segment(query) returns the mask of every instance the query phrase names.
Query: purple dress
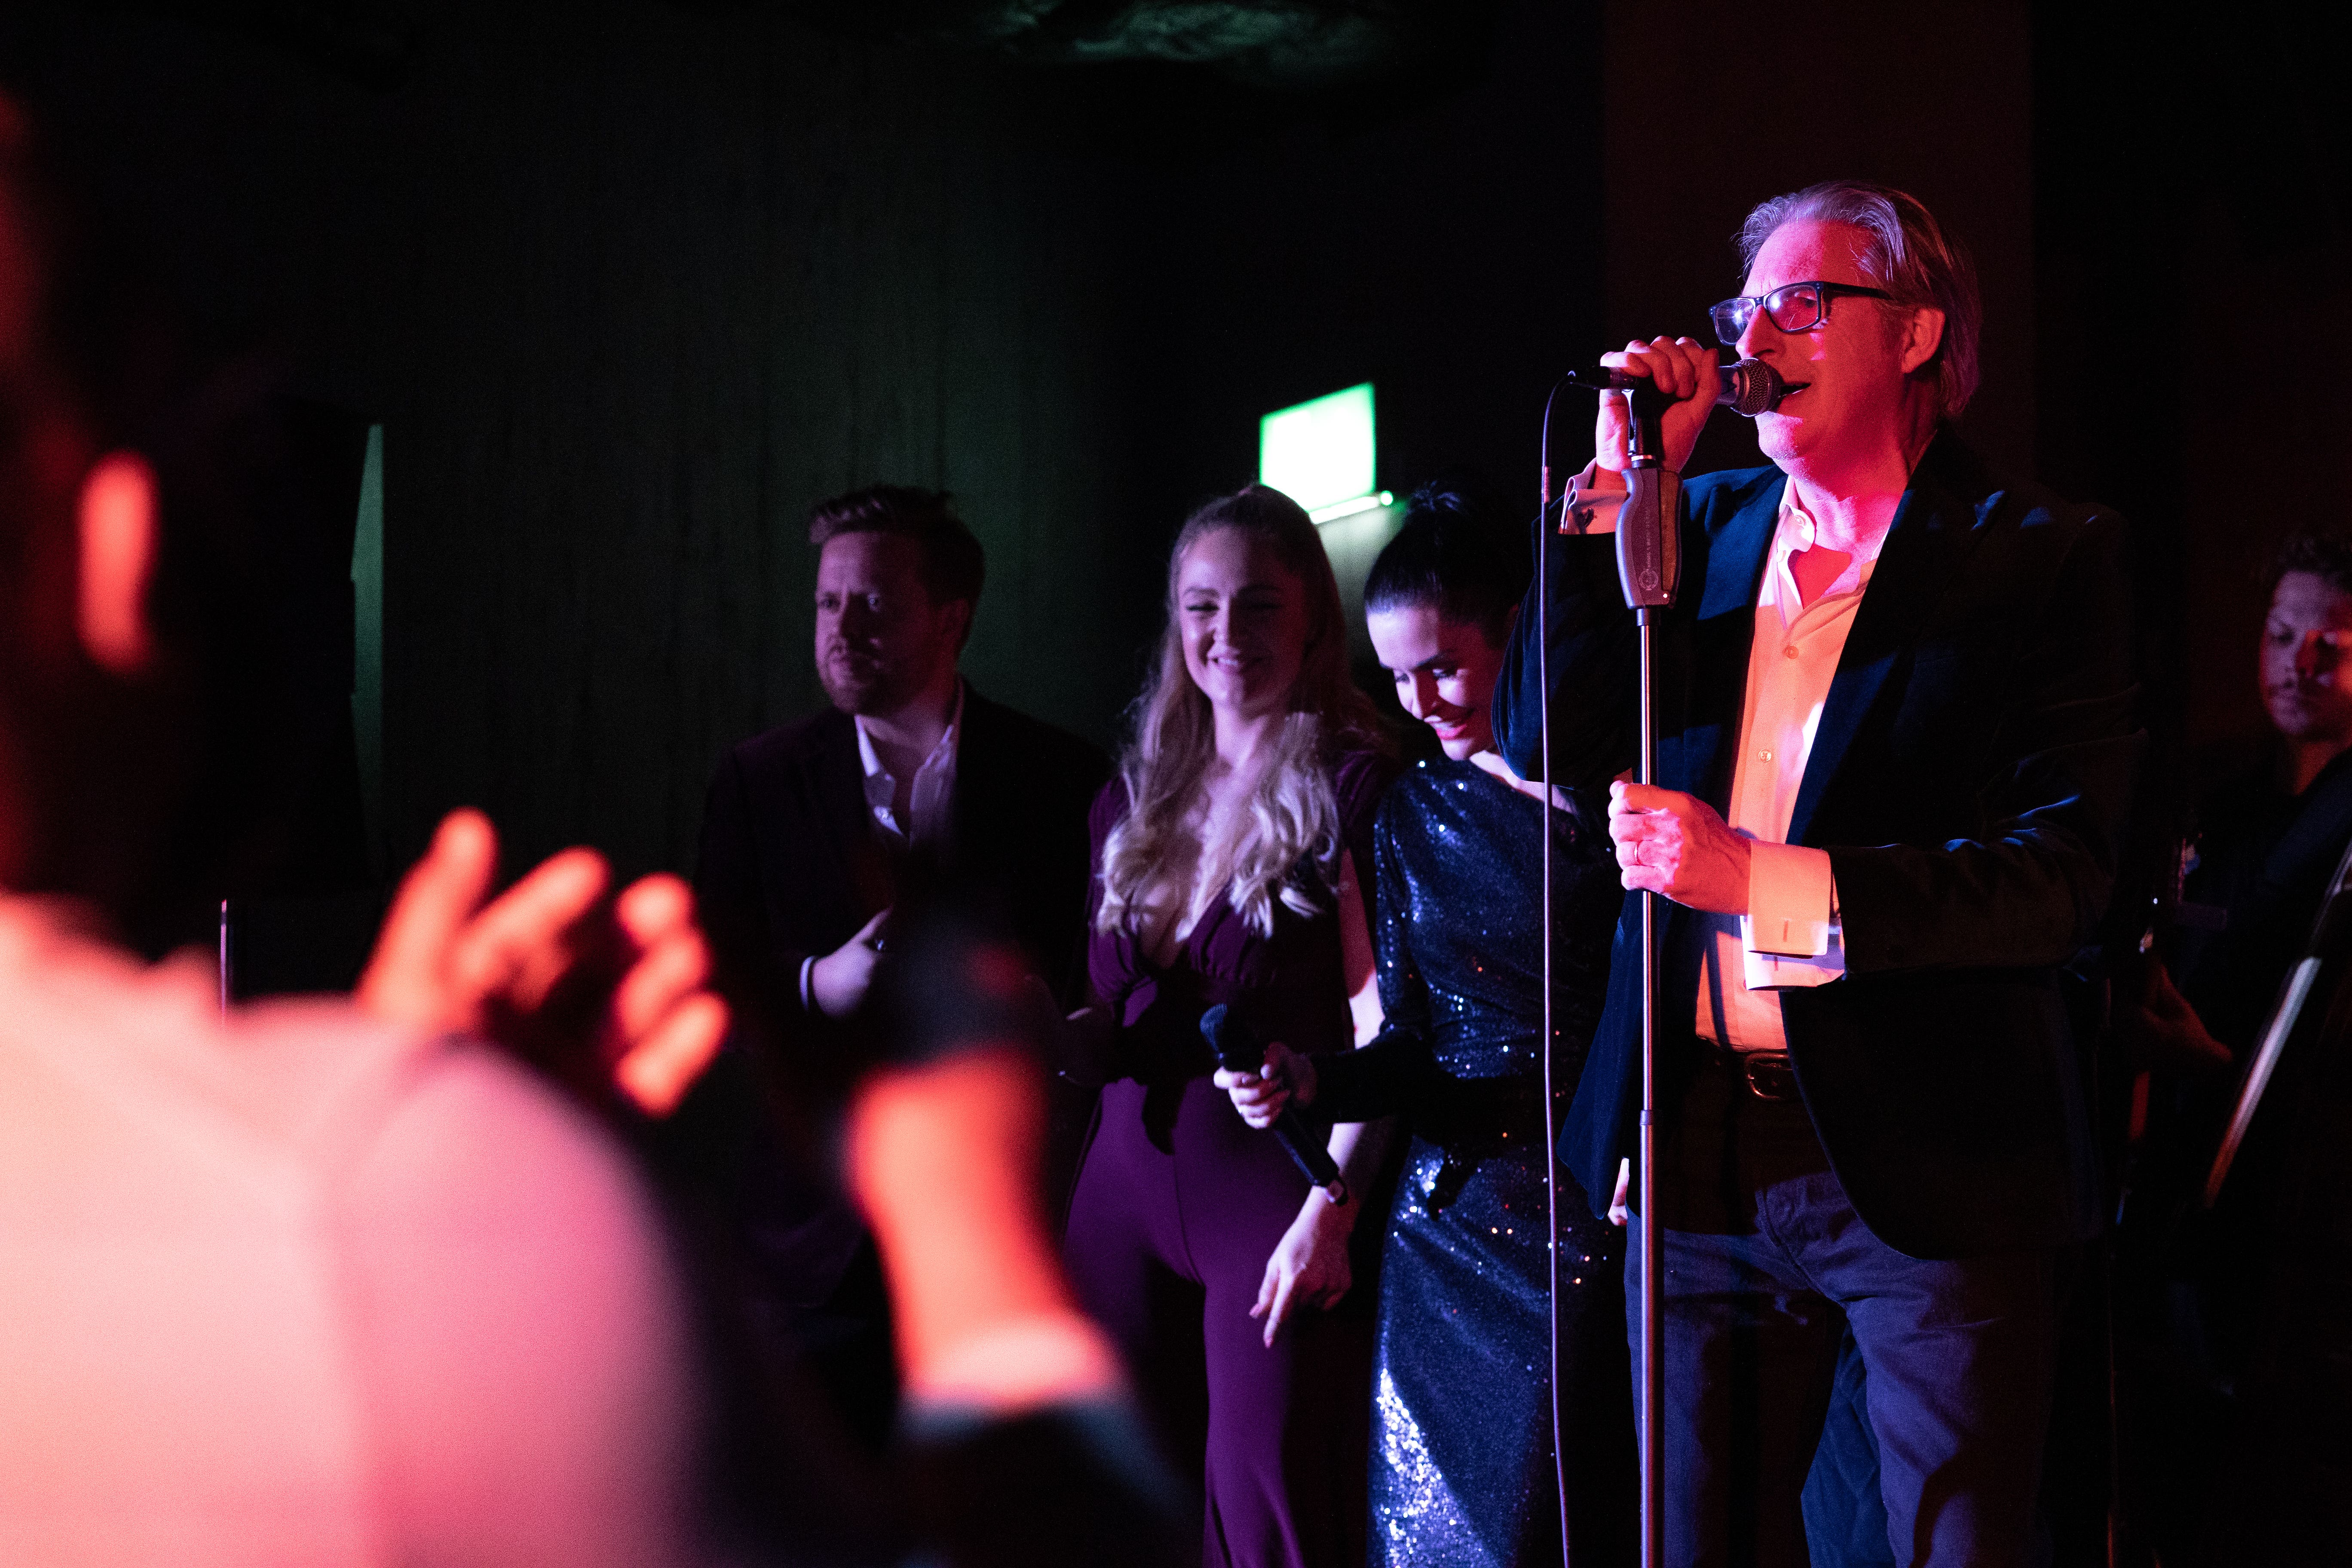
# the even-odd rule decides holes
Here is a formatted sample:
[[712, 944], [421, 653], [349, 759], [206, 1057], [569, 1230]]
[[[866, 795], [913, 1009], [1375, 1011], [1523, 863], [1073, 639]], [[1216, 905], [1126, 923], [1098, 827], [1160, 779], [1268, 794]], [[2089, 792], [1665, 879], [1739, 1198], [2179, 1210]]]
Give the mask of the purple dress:
[[[1251, 1317], [1269, 1257], [1300, 1210], [1309, 1189], [1271, 1134], [1249, 1129], [1209, 1077], [1216, 1065], [1197, 1027], [1202, 1010], [1223, 1002], [1260, 1037], [1307, 1052], [1343, 1050], [1352, 1042], [1338, 920], [1329, 911], [1307, 918], [1277, 904], [1273, 934], [1262, 937], [1219, 897], [1164, 969], [1152, 963], [1129, 931], [1094, 932], [1088, 965], [1094, 995], [1122, 1026], [1122, 1078], [1106, 1087], [1072, 1202], [1065, 1247], [1079, 1298], [1118, 1342], [1177, 1463], [1203, 1455], [1204, 1562], [1213, 1568], [1333, 1568], [1363, 1561], [1372, 1260], [1360, 1253], [1351, 1295], [1334, 1313], [1295, 1312], [1271, 1350]], [[1373, 821], [1393, 766], [1375, 752], [1351, 752], [1339, 759], [1333, 782], [1370, 927]], [[1097, 799], [1090, 818], [1097, 875], [1089, 905], [1099, 905], [1102, 845], [1129, 809], [1124, 784], [1115, 779]], [[1379, 1226], [1358, 1226], [1357, 1241], [1376, 1247]]]

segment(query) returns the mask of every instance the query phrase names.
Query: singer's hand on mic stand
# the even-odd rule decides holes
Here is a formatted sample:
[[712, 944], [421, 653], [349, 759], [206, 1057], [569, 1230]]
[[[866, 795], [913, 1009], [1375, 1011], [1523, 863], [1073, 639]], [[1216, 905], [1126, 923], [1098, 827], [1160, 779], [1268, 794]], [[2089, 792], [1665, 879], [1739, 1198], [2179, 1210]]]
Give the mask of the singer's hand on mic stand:
[[[1688, 337], [1660, 337], [1645, 342], [1630, 341], [1625, 350], [1601, 355], [1602, 365], [1648, 379], [1673, 400], [1660, 419], [1661, 458], [1666, 469], [1680, 474], [1713, 410], [1723, 384], [1716, 348]], [[1626, 397], [1606, 394], [1599, 398], [1595, 431], [1595, 463], [1602, 469], [1622, 472], [1626, 465], [1627, 418]]]
[[1240, 1073], [1221, 1068], [1212, 1076], [1215, 1086], [1227, 1091], [1243, 1121], [1255, 1130], [1270, 1129], [1287, 1107], [1311, 1105], [1317, 1091], [1317, 1072], [1311, 1059], [1276, 1041], [1267, 1045], [1264, 1068], [1261, 1073]]
[[1625, 889], [1655, 892], [1687, 908], [1721, 914], [1746, 914], [1749, 910], [1750, 843], [1734, 832], [1706, 802], [1688, 794], [1619, 780], [1612, 784], [1607, 822]]

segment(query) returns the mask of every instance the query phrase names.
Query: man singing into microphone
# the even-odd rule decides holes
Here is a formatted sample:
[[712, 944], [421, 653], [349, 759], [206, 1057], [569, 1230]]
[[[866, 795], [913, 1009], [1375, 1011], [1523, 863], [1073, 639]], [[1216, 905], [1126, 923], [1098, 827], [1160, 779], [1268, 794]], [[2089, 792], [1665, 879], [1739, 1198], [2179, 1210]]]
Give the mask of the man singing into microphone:
[[[2097, 1204], [2081, 1088], [2055, 976], [2102, 913], [2138, 750], [2121, 519], [1991, 478], [1949, 428], [1976, 386], [1979, 301], [1969, 264], [1916, 199], [1878, 185], [1834, 182], [1761, 204], [1742, 227], [1743, 292], [1711, 311], [1721, 342], [1773, 367], [1790, 391], [1758, 424], [1769, 468], [1696, 477], [1681, 489], [1684, 563], [1679, 602], [1657, 614], [1657, 786], [1613, 785], [1610, 822], [1625, 887], [1660, 892], [1659, 1200], [1664, 1234], [1665, 1561], [1804, 1564], [1801, 1497], [1843, 1327], [1861, 1347], [1895, 1560], [1978, 1568], [2025, 1562], [2049, 1402], [2061, 1250], [2093, 1231]], [[1632, 762], [1634, 692], [1624, 676], [1633, 632], [1608, 539], [1623, 495], [1624, 398], [1602, 396], [1595, 462], [1572, 485], [1537, 606], [1520, 616], [1496, 711], [1512, 765], [1531, 775], [1540, 749], [1538, 625], [1549, 624], [1555, 778], [1606, 777]], [[1562, 1154], [1594, 1194], [1618, 1188], [1637, 1139], [1642, 1004], [1637, 900], [1626, 900], [1601, 1023], [1564, 1131]], [[1671, 396], [1659, 430], [1665, 468], [1679, 471], [1718, 395], [1716, 351], [1664, 336], [1605, 359]]]

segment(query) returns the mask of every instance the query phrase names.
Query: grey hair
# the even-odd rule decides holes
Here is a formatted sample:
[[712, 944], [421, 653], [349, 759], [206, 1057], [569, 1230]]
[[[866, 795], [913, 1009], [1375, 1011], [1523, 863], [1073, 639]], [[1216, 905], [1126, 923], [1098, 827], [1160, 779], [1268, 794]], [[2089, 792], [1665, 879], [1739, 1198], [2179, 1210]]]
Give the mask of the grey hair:
[[1946, 234], [1922, 203], [1905, 192], [1866, 181], [1829, 181], [1761, 202], [1748, 215], [1737, 237], [1743, 277], [1771, 234], [1799, 218], [1853, 226], [1870, 237], [1857, 262], [1866, 279], [1893, 295], [1895, 306], [1930, 306], [1943, 311], [1945, 327], [1936, 353], [1915, 375], [1934, 374], [1937, 416], [1946, 421], [1958, 417], [1978, 387], [1981, 306], [1974, 266], [1964, 249]]

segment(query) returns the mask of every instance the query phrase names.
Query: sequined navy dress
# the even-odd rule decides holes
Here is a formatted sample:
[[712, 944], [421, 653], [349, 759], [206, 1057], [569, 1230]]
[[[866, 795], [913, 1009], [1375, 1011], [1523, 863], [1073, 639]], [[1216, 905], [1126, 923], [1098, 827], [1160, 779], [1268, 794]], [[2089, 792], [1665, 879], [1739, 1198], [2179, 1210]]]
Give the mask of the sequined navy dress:
[[[1370, 1481], [1373, 1564], [1512, 1568], [1559, 1562], [1559, 1514], [1552, 1458], [1540, 1062], [1540, 833], [1548, 817], [1555, 852], [1555, 1107], [1568, 1106], [1601, 998], [1612, 930], [1622, 896], [1596, 802], [1585, 812], [1590, 829], [1468, 763], [1439, 759], [1412, 768], [1387, 795], [1375, 831], [1379, 983], [1388, 1026], [1418, 1041], [1381, 1060], [1385, 1046], [1324, 1058], [1320, 1113], [1404, 1112], [1412, 1138], [1383, 1241]], [[1584, 1194], [1563, 1167], [1559, 1195], [1562, 1405], [1573, 1548], [1579, 1566], [1633, 1560], [1637, 1493], [1622, 1281], [1622, 1233], [1594, 1217]]]

